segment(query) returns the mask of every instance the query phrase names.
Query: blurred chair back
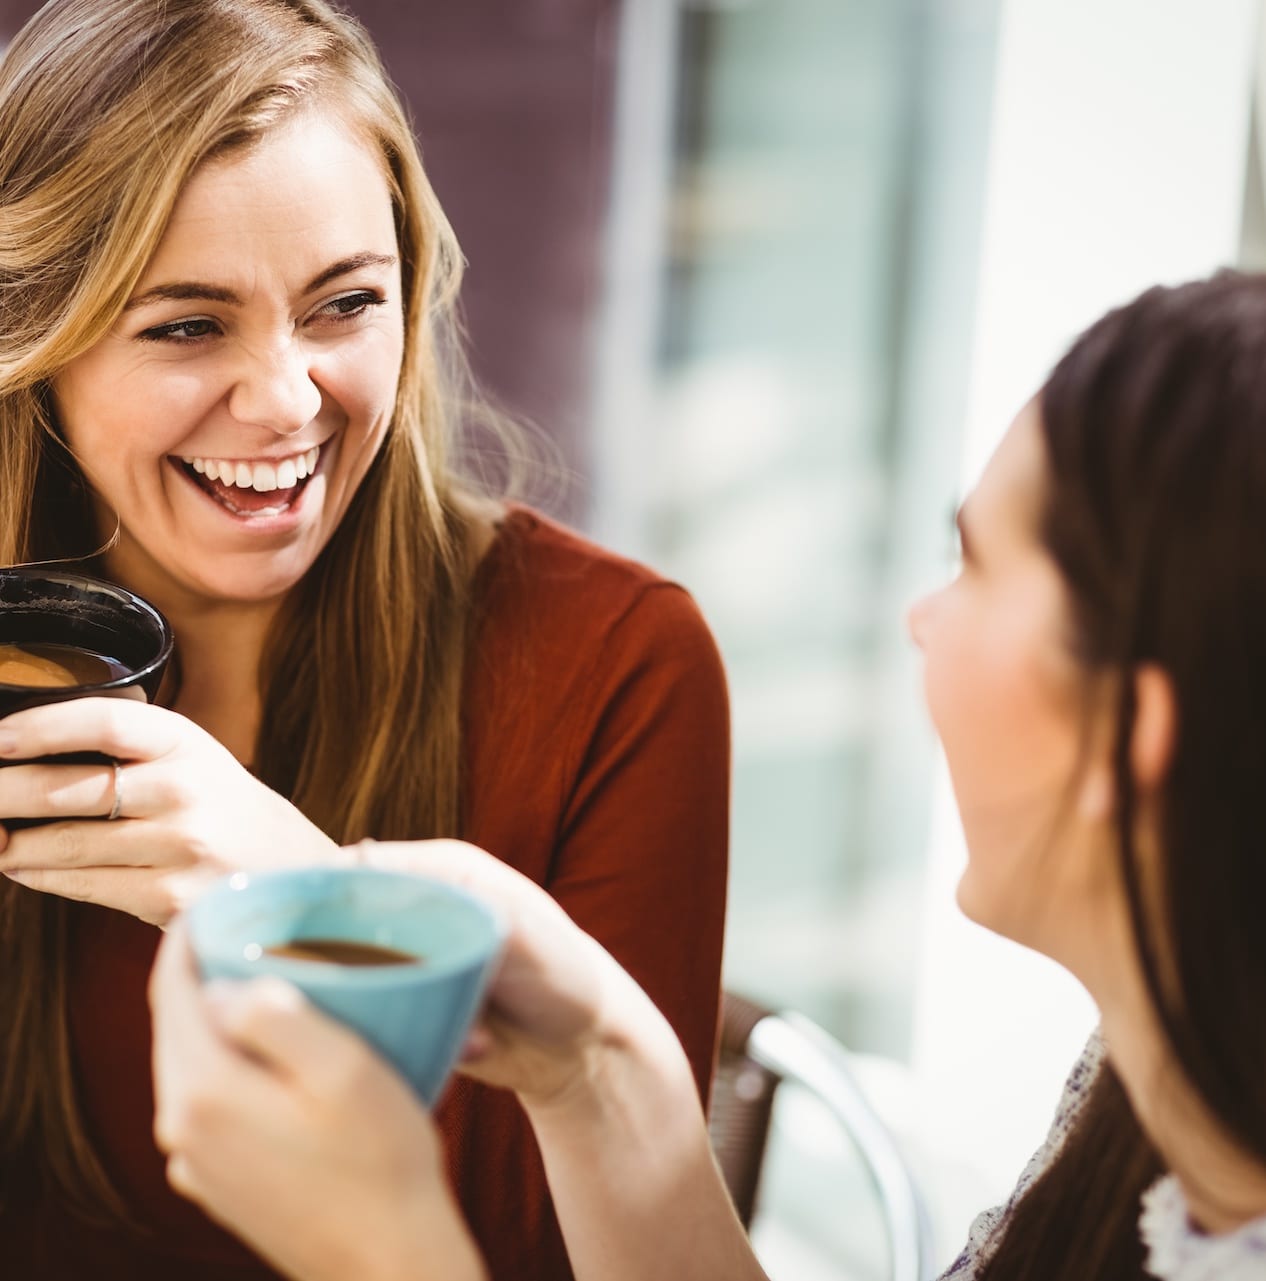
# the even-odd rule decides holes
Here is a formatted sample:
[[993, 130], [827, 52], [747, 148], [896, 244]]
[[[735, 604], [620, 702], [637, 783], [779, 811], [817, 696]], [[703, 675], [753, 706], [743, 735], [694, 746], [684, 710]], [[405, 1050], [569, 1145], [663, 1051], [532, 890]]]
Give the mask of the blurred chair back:
[[723, 997], [720, 1056], [713, 1086], [709, 1125], [713, 1148], [742, 1223], [748, 1229], [755, 1215], [776, 1090], [783, 1081], [793, 1081], [819, 1099], [839, 1123], [863, 1161], [880, 1201], [888, 1237], [891, 1281], [927, 1281], [933, 1270], [929, 1219], [918, 1186], [892, 1135], [865, 1096], [849, 1066], [847, 1050], [821, 1028], [795, 1012], [779, 1014], [728, 990]]

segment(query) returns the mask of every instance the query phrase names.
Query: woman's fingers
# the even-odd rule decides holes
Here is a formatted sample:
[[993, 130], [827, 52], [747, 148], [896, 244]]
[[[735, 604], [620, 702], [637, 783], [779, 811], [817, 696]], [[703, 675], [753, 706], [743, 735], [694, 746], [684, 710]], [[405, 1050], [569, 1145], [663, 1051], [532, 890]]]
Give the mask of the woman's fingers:
[[0, 874], [30, 889], [126, 912], [150, 923], [164, 927], [171, 917], [192, 903], [224, 870], [214, 865], [170, 860], [169, 837], [162, 825], [124, 818], [114, 822], [73, 820], [56, 821], [10, 830], [0, 848]]
[[159, 951], [149, 988], [155, 1028], [154, 1061], [160, 1147], [168, 1153], [168, 1180], [287, 1274], [299, 1277], [367, 1277], [370, 1258], [379, 1261], [373, 1275], [478, 1276], [476, 1256], [453, 1205], [433, 1124], [403, 1080], [354, 1037], [306, 1004], [293, 989], [274, 980], [200, 988], [184, 925], [177, 921]]
[[170, 711], [127, 698], [96, 697], [72, 700], [25, 709], [0, 720], [0, 760], [26, 760], [44, 755], [94, 750], [124, 760], [154, 759], [173, 750], [187, 731], [188, 722]]
[[561, 907], [538, 884], [481, 848], [457, 840], [436, 839], [421, 841], [399, 842], [364, 841], [351, 848], [359, 860], [375, 867], [438, 879], [478, 896], [502, 913], [508, 925], [515, 926], [523, 915], [569, 920]]
[[[154, 1063], [159, 1081], [182, 1080], [176, 1066], [204, 1062], [215, 1048], [242, 1063], [250, 1064], [263, 1076], [289, 1082], [310, 1095], [353, 1093], [359, 1074], [387, 1074], [389, 1070], [359, 1037], [312, 1006], [296, 988], [272, 975], [246, 982], [214, 981], [201, 985], [184, 922], [175, 920], [159, 949], [150, 978], [149, 997], [154, 1016]], [[377, 1080], [374, 1087], [381, 1089], [386, 1082]], [[408, 1087], [400, 1080], [400, 1089], [408, 1093]]]
[[161, 943], [149, 981], [149, 998], [153, 1016], [153, 1061], [156, 1105], [154, 1131], [157, 1143], [164, 1152], [176, 1152], [199, 1127], [210, 1124], [215, 1119], [208, 1116], [206, 1099], [215, 1096], [207, 1087], [207, 1082], [215, 1082], [224, 1092], [231, 1077], [236, 1088], [250, 1075], [250, 1064], [241, 1062], [223, 1045], [209, 1013], [183, 926], [175, 924]]
[[108, 762], [89, 764], [15, 764], [0, 768], [0, 821], [7, 817], [32, 818], [84, 817], [105, 817], [112, 812], [116, 792], [114, 767]]
[[368, 1075], [384, 1070], [362, 1039], [312, 1006], [295, 987], [271, 975], [244, 983], [209, 984], [206, 994], [207, 1007], [219, 1034], [240, 1052], [257, 1060], [281, 1077], [289, 1078], [308, 1093], [323, 1097], [342, 1097], [356, 1092], [358, 1082]]
[[[215, 785], [205, 774], [196, 777], [190, 769], [180, 770], [171, 760], [121, 760], [79, 764], [47, 762], [0, 766], [0, 823], [7, 817], [54, 819], [61, 818], [151, 818], [194, 803], [199, 787], [209, 789]], [[102, 830], [95, 827], [86, 830], [85, 839], [95, 842], [102, 837]]]
[[27, 868], [12, 870], [0, 859], [0, 874], [31, 890], [128, 913], [150, 924], [165, 927], [171, 918], [187, 907], [202, 893], [213, 878], [212, 874], [193, 870], [161, 871], [152, 867], [79, 867], [63, 869]]
[[[231, 871], [337, 859], [337, 846], [286, 800], [251, 775], [227, 751], [184, 718], [163, 711], [164, 724], [183, 746], [164, 755], [89, 766], [26, 763], [0, 767], [0, 872], [36, 890], [100, 904], [160, 925], [192, 901], [211, 881]], [[6, 827], [6, 815], [46, 820], [33, 826]], [[111, 740], [135, 751], [136, 738]], [[162, 709], [138, 708], [141, 713], [159, 714]]]
[[[208, 1023], [200, 1009], [202, 999], [195, 960], [188, 939], [187, 930], [183, 922], [175, 922], [161, 942], [151, 971], [148, 989], [149, 1000], [155, 1017], [155, 1050], [159, 1049], [160, 1033], [173, 1033], [177, 1042], [192, 1028]], [[211, 1035], [208, 1024], [207, 1035]]]
[[522, 1094], [545, 1094], [583, 1068], [583, 1053], [603, 1025], [606, 994], [620, 984], [612, 976], [619, 968], [599, 944], [579, 929], [543, 889], [483, 850], [455, 841], [361, 843], [353, 852], [369, 865], [431, 876], [465, 889], [493, 906], [507, 924], [507, 942], [489, 988], [484, 1015], [469, 1039], [461, 1065], [463, 1073]]

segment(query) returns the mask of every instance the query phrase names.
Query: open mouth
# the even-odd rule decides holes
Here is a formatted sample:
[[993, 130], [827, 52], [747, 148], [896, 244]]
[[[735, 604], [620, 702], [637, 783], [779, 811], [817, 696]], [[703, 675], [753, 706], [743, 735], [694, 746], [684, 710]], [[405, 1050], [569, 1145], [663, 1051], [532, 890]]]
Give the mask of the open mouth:
[[172, 460], [201, 489], [225, 509], [236, 516], [257, 518], [281, 515], [294, 506], [318, 467], [322, 447], [313, 445], [309, 450], [275, 462], [214, 459], [187, 456]]

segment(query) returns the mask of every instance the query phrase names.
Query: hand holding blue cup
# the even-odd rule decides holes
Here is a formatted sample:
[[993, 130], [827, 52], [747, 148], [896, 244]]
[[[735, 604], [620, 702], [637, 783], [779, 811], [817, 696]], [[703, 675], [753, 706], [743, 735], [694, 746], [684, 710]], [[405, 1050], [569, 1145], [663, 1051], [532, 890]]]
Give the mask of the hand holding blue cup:
[[366, 1039], [399, 1071], [428, 1106], [435, 1103], [455, 1064], [490, 979], [506, 933], [500, 920], [488, 906], [461, 890], [438, 881], [367, 867], [306, 869], [233, 874], [198, 900], [188, 912], [189, 937], [203, 979], [243, 980], [273, 974], [297, 986], [313, 1004]]

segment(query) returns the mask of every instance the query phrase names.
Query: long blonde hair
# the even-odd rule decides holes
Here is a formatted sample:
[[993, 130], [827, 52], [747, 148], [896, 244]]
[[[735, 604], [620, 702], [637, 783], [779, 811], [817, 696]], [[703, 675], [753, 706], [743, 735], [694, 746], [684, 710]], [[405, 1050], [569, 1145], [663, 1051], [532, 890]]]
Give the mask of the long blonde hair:
[[[0, 563], [89, 555], [97, 543], [87, 485], [59, 433], [48, 390], [51, 377], [109, 332], [159, 243], [178, 195], [194, 170], [209, 158], [250, 145], [298, 109], [333, 110], [380, 151], [392, 194], [402, 264], [406, 346], [393, 422], [384, 444], [333, 539], [282, 606], [260, 672], [263, 715], [255, 762], [261, 775], [338, 841], [456, 833], [459, 821], [460, 693], [474, 538], [448, 464], [456, 346], [449, 335], [462, 264], [455, 240], [422, 169], [410, 126], [369, 39], [356, 23], [321, 0], [52, 0], [12, 41], [0, 68]], [[6, 1039], [0, 1061], [0, 1209], [34, 1175], [81, 1214], [119, 1218], [124, 1210], [88, 1144], [75, 1099], [66, 1021], [66, 903], [4, 883], [0, 888], [0, 1026]]]

